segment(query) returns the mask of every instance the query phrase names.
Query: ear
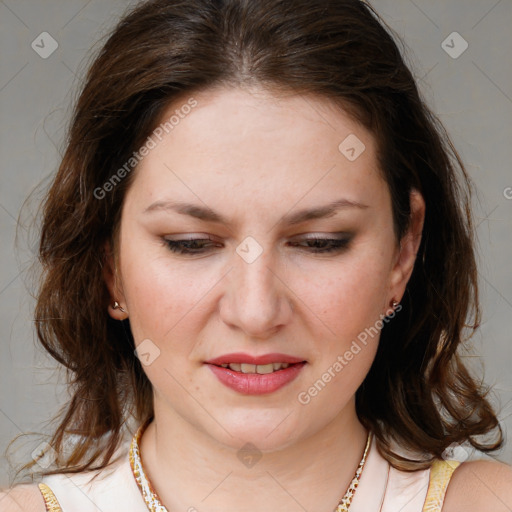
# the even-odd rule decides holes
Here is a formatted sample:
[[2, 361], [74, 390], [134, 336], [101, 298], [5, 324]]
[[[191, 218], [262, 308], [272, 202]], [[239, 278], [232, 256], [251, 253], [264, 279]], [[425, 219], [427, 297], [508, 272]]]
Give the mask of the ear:
[[[109, 315], [116, 320], [123, 320], [128, 317], [128, 313], [127, 309], [121, 281], [118, 274], [114, 256], [110, 242], [106, 241], [103, 248], [104, 259], [102, 271], [103, 277], [110, 295], [110, 299], [108, 307]], [[114, 303], [119, 302], [120, 308], [114, 308]]]
[[418, 190], [413, 189], [410, 194], [410, 224], [407, 233], [403, 236], [392, 268], [390, 282], [390, 292], [389, 301], [394, 300], [400, 302], [405, 292], [406, 285], [412, 274], [417, 254], [421, 241], [425, 215], [425, 203], [423, 198]]

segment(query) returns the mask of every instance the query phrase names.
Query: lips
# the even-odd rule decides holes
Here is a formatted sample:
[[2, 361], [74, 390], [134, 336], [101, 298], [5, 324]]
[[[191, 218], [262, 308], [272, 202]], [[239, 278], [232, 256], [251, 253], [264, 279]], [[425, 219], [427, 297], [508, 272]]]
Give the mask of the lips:
[[[261, 395], [274, 392], [296, 379], [307, 362], [301, 358], [281, 353], [272, 353], [256, 356], [244, 353], [229, 353], [204, 362], [222, 384], [241, 394], [256, 395]], [[276, 364], [284, 362], [284, 366]]]
[[258, 356], [254, 356], [244, 353], [230, 353], [205, 361], [206, 364], [212, 364], [218, 366], [225, 364], [237, 363], [240, 364], [265, 365], [272, 363], [285, 363], [292, 364], [305, 362], [305, 359], [281, 353], [271, 353]]
[[263, 395], [275, 392], [287, 385], [297, 378], [306, 364], [306, 362], [292, 363], [288, 368], [264, 374], [254, 373], [245, 373], [236, 371], [213, 364], [206, 364], [206, 367], [210, 369], [214, 375], [224, 385], [239, 393], [249, 395]]

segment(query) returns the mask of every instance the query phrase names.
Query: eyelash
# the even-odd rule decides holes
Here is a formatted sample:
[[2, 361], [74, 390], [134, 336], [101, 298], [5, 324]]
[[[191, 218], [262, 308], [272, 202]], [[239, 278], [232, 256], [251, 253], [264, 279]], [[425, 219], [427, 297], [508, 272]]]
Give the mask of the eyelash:
[[[199, 238], [195, 239], [175, 240], [164, 239], [165, 244], [169, 250], [175, 253], [185, 255], [202, 254], [205, 252], [203, 248], [196, 250], [191, 250], [185, 246], [187, 244], [191, 244], [199, 242], [215, 242], [210, 238]], [[333, 239], [316, 237], [312, 237], [303, 240], [303, 242], [326, 243], [330, 243], [332, 248], [326, 249], [318, 249], [310, 251], [314, 254], [341, 252], [347, 248], [351, 238], [337, 239]]]

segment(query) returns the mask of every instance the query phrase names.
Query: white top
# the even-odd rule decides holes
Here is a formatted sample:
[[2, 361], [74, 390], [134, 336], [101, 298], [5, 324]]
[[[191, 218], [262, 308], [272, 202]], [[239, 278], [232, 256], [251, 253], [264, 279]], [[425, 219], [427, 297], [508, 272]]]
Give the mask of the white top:
[[[129, 459], [129, 444], [117, 452], [119, 459], [110, 466], [101, 470], [91, 471], [78, 474], [69, 474], [50, 475], [43, 478], [42, 482], [49, 486], [58, 500], [63, 512], [149, 512], [131, 470]], [[350, 507], [350, 512], [416, 512], [422, 512], [429, 484], [430, 469], [422, 470], [410, 473], [394, 469], [379, 453], [376, 447], [375, 439], [372, 439], [364, 469], [356, 492]], [[96, 475], [96, 479], [89, 483], [90, 478]]]
[[[45, 476], [41, 481], [50, 487], [64, 512], [148, 512], [147, 508], [131, 470], [129, 459], [128, 447], [123, 451], [118, 461], [101, 470], [91, 471], [75, 474], [70, 473]], [[91, 478], [96, 475], [95, 479], [90, 482]]]

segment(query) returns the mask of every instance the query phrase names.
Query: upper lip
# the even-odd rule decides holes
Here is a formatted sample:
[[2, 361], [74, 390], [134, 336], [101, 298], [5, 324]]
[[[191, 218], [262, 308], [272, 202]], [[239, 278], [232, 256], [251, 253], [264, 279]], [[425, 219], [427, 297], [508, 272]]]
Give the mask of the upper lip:
[[305, 361], [304, 359], [280, 353], [271, 353], [258, 356], [254, 356], [244, 353], [228, 353], [204, 362], [210, 364], [217, 365], [233, 363], [241, 363], [259, 365], [263, 365], [271, 363], [299, 363]]

